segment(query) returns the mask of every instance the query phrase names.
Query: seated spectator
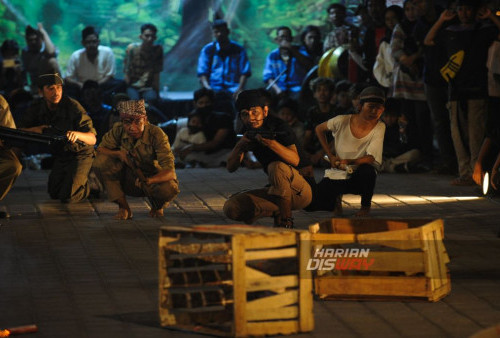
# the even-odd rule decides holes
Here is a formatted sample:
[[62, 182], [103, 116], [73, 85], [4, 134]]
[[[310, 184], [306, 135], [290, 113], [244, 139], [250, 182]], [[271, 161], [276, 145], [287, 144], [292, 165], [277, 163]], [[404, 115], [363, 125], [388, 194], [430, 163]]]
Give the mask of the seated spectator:
[[342, 80], [337, 83], [335, 87], [335, 91], [336, 103], [334, 110], [334, 114], [335, 116], [339, 115], [343, 115], [352, 113], [352, 103], [351, 98], [349, 94], [350, 86], [351, 88], [351, 83], [345, 80]]
[[2, 58], [2, 62], [0, 82], [0, 92], [5, 94], [7, 101], [18, 90], [23, 88], [24, 80], [21, 63], [19, 56], [19, 48], [18, 43], [14, 40], [10, 40], [8, 39], [3, 42], [0, 48]]
[[351, 100], [352, 108], [351, 113], [355, 114], [360, 112], [356, 109], [359, 107], [359, 96], [362, 91], [366, 88], [370, 86], [368, 83], [364, 82], [361, 82], [357, 83], [353, 83], [350, 87], [349, 92], [349, 96]]
[[213, 107], [214, 103], [215, 93], [211, 90], [202, 88], [194, 92], [194, 99], [196, 110], [203, 116], [203, 131], [207, 141], [200, 144], [194, 144], [186, 147], [179, 153], [179, 157], [185, 162], [198, 161], [202, 167], [218, 167], [225, 163], [230, 152], [236, 141], [236, 137], [234, 129], [232, 116], [226, 113], [214, 111]]
[[159, 89], [159, 81], [160, 73], [163, 69], [163, 50], [162, 46], [154, 43], [156, 39], [157, 29], [155, 25], [149, 23], [141, 26], [141, 33], [139, 36], [143, 43], [132, 43], [127, 47], [126, 54], [124, 61], [124, 67], [125, 81], [127, 84], [127, 94], [133, 101], [142, 98], [147, 102], [154, 105], [158, 97]]
[[88, 115], [92, 118], [93, 124], [97, 132], [97, 142], [100, 143], [102, 137], [111, 127], [109, 124], [108, 120], [112, 110], [112, 107], [108, 105], [103, 103], [102, 98], [102, 94], [100, 90], [97, 82], [90, 80], [86, 80], [82, 88], [82, 105], [86, 110]]
[[420, 160], [421, 154], [416, 145], [407, 132], [407, 128], [408, 122], [404, 115], [400, 114], [399, 107], [395, 99], [388, 99], [386, 102], [386, 108], [382, 116], [382, 120], [386, 126], [383, 147], [383, 162], [381, 167], [381, 171], [392, 173], [393, 172], [410, 172], [414, 171], [414, 165]]
[[[384, 110], [385, 95], [383, 89], [376, 87], [367, 87], [360, 95], [359, 113], [351, 115], [340, 115], [318, 125], [315, 130], [322, 146], [329, 159], [332, 168], [325, 170], [325, 176], [313, 190], [313, 201], [308, 210], [334, 210], [339, 204], [339, 196], [347, 193], [361, 195], [361, 208], [355, 216], [367, 216], [370, 211], [372, 198], [376, 181], [377, 168], [382, 162], [382, 156], [385, 126], [379, 119]], [[332, 151], [326, 137], [326, 133], [332, 134], [335, 139], [334, 146], [334, 151]], [[348, 174], [349, 169], [353, 170], [352, 174]]]
[[391, 50], [390, 46], [392, 33], [396, 25], [400, 23], [403, 17], [403, 11], [401, 7], [396, 5], [388, 7], [385, 11], [385, 36], [381, 41], [373, 68], [373, 74], [378, 83], [383, 87], [388, 88], [392, 86], [393, 80], [394, 59], [391, 54]]
[[187, 127], [182, 127], [176, 134], [174, 142], [172, 146], [172, 150], [176, 158], [176, 168], [181, 168], [185, 166], [184, 161], [177, 156], [186, 148], [192, 145], [205, 143], [207, 141], [205, 136], [203, 132], [203, 118], [201, 113], [195, 110], [188, 117], [188, 122]]
[[316, 105], [310, 108], [307, 113], [305, 121], [305, 131], [303, 144], [306, 152], [310, 155], [313, 166], [327, 165], [323, 158], [324, 154], [325, 154], [314, 132], [316, 126], [336, 116], [335, 113], [335, 107], [331, 102], [335, 89], [335, 84], [332, 79], [319, 77], [312, 81], [310, 85], [313, 92], [313, 95], [316, 101]]
[[276, 95], [287, 96], [297, 99], [300, 93], [302, 83], [309, 69], [314, 65], [312, 60], [305, 47], [306, 46], [296, 46], [292, 45], [293, 38], [291, 29], [285, 26], [277, 27], [276, 33], [277, 35], [275, 41], [279, 44], [279, 48], [272, 51], [267, 56], [263, 72], [263, 80]]
[[283, 120], [288, 123], [289, 127], [293, 130], [297, 139], [297, 143], [301, 146], [304, 138], [305, 132], [304, 124], [298, 119], [297, 105], [298, 105], [295, 100], [289, 98], [285, 98], [280, 101], [277, 108], [279, 118]]
[[321, 57], [323, 53], [322, 50], [321, 32], [318, 26], [308, 25], [302, 30], [300, 38], [302, 44], [305, 48], [307, 53], [312, 61], [313, 66], [318, 64]]
[[[137, 101], [120, 101], [117, 106], [122, 122], [115, 124], [111, 130], [104, 135], [102, 141], [97, 149], [97, 155], [93, 165], [98, 177], [102, 179], [106, 188], [109, 200], [117, 204], [119, 208], [118, 214], [113, 218], [121, 220], [131, 219], [133, 215], [125, 195], [140, 197], [147, 196], [151, 204], [150, 217], [161, 217], [164, 213], [163, 208], [178, 195], [179, 191], [177, 178], [174, 166], [174, 158], [167, 137], [161, 129], [148, 123], [143, 100]], [[139, 182], [137, 168], [141, 171], [145, 178], [145, 182]], [[131, 157], [135, 159], [135, 170], [130, 161], [134, 161]]]
[[61, 73], [59, 65], [57, 61], [57, 51], [47, 32], [44, 28], [42, 23], [37, 23], [38, 30], [29, 25], [26, 27], [25, 32], [26, 47], [22, 49], [21, 57], [23, 68], [27, 75], [32, 95], [37, 95], [38, 93], [37, 80], [39, 75], [51, 73]]
[[124, 81], [115, 79], [115, 57], [111, 48], [100, 45], [99, 35], [96, 29], [92, 26], [87, 26], [82, 31], [82, 44], [84, 48], [75, 51], [71, 56], [68, 62], [66, 72], [66, 85], [67, 95], [80, 99], [81, 95], [81, 90], [85, 81], [92, 80], [97, 82], [103, 95], [104, 102], [110, 103], [114, 93], [123, 92], [126, 90]]
[[247, 80], [251, 75], [251, 68], [246, 51], [243, 46], [229, 39], [230, 31], [226, 21], [222, 20], [215, 20], [212, 24], [212, 30], [215, 41], [204, 46], [201, 51], [198, 59], [197, 74], [202, 87], [215, 92], [215, 100], [216, 109], [230, 114], [234, 116], [233, 98], [241, 91], [245, 88]]

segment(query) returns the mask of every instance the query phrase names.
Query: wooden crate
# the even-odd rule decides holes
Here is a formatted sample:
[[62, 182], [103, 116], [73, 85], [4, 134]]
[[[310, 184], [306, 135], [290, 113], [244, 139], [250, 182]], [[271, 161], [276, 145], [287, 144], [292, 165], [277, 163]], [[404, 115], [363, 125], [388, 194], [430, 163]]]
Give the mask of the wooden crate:
[[246, 226], [206, 226], [190, 227], [161, 227], [159, 239], [159, 313], [161, 326], [220, 336], [256, 336], [304, 332], [313, 330], [314, 322], [312, 310], [313, 298], [311, 273], [304, 268], [311, 251], [308, 231], [275, 230], [271, 228]]
[[[451, 282], [446, 264], [450, 261], [443, 243], [444, 228], [442, 219], [432, 220], [417, 219], [413, 220], [349, 219], [333, 219], [309, 226], [313, 250], [311, 257], [328, 257], [340, 252], [336, 249], [345, 249], [344, 254], [338, 255], [335, 269], [328, 271], [317, 269], [314, 273], [314, 282], [315, 294], [322, 299], [376, 299], [380, 300], [407, 299], [437, 301], [451, 292]], [[344, 259], [349, 248], [351, 254], [356, 253], [351, 249], [365, 249], [366, 261]], [[319, 265], [316, 260], [309, 268], [317, 268]], [[330, 249], [329, 253], [315, 250]], [[341, 270], [347, 267], [356, 268], [353, 270]]]

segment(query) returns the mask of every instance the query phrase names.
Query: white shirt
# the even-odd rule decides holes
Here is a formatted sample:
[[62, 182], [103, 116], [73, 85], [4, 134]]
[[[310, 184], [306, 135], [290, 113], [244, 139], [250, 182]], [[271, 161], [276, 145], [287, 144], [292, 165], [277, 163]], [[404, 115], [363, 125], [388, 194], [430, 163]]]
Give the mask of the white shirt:
[[362, 138], [357, 138], [352, 134], [350, 126], [350, 120], [352, 115], [339, 115], [327, 121], [327, 126], [328, 130], [332, 131], [332, 134], [335, 139], [335, 149], [336, 155], [342, 159], [357, 159], [367, 155], [373, 156], [375, 160], [375, 165], [379, 166], [382, 162], [383, 143], [385, 131], [385, 125], [383, 122], [379, 121], [369, 134]]
[[201, 144], [206, 142], [206, 138], [203, 132], [201, 131], [198, 132], [194, 134], [190, 134], [188, 129], [189, 128], [185, 127], [180, 129], [175, 138], [174, 142], [172, 146], [172, 150], [179, 149], [177, 150], [182, 150], [189, 145], [194, 144]]
[[66, 77], [79, 82], [83, 83], [88, 80], [92, 80], [98, 82], [107, 76], [115, 76], [115, 58], [111, 48], [104, 46], [98, 46], [98, 54], [94, 62], [90, 62], [87, 56], [85, 48], [76, 51], [72, 54], [68, 62], [66, 72]]

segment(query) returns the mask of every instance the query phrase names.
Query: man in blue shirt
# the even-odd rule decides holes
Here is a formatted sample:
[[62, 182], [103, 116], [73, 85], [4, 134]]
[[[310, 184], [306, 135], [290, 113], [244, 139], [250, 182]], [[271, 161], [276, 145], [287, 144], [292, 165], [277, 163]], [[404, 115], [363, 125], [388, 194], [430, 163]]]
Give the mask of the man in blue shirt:
[[292, 38], [292, 33], [290, 27], [282, 26], [277, 29], [277, 34], [276, 41], [280, 47], [268, 54], [263, 72], [263, 79], [265, 83], [271, 86], [271, 88], [276, 95], [285, 95], [297, 98], [300, 91], [302, 82], [306, 75], [308, 70], [313, 66], [313, 61], [304, 46], [294, 46], [291, 44]]
[[212, 30], [215, 40], [203, 47], [200, 53], [198, 61], [197, 74], [200, 80], [201, 85], [205, 88], [213, 90], [217, 93], [231, 94], [234, 98], [238, 93], [244, 89], [248, 77], [251, 77], [251, 67], [245, 49], [239, 44], [229, 39], [230, 31], [225, 20], [215, 20], [212, 24]]

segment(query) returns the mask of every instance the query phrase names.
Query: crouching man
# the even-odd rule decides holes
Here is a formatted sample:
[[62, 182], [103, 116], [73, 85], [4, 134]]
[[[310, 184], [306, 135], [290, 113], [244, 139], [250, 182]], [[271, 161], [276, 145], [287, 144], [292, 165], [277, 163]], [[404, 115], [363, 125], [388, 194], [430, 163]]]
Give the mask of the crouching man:
[[298, 169], [309, 165], [299, 154], [296, 137], [285, 121], [273, 116], [268, 116], [268, 107], [266, 103], [266, 99], [261, 90], [246, 90], [239, 94], [236, 101], [236, 107], [244, 127], [244, 135], [234, 147], [227, 161], [227, 168], [230, 173], [238, 169], [247, 151], [252, 151], [268, 176], [268, 187], [238, 193], [230, 197], [224, 205], [224, 211], [227, 217], [250, 224], [260, 217], [274, 217], [276, 227], [293, 228], [292, 210], [301, 209], [309, 205], [312, 199], [311, 187], [304, 177], [299, 173]]
[[144, 100], [134, 101], [119, 101], [117, 108], [120, 115], [121, 122], [115, 123], [112, 129], [103, 136], [102, 141], [97, 149], [97, 155], [93, 166], [99, 176], [102, 180], [107, 190], [109, 200], [118, 204], [119, 211], [115, 218], [123, 220], [132, 218], [132, 213], [125, 196], [147, 196], [151, 204], [150, 217], [163, 217], [163, 207], [175, 198], [179, 192], [178, 183], [174, 167], [174, 157], [167, 136], [159, 127], [149, 124], [147, 119]]

